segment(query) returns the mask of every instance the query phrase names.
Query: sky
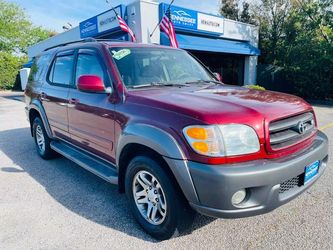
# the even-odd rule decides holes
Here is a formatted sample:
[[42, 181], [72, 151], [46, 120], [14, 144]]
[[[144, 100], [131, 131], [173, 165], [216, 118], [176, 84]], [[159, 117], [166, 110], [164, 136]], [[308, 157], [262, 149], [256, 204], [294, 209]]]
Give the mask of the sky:
[[[24, 0], [7, 0], [7, 1], [16, 3], [25, 9], [26, 12], [30, 17], [34, 24], [58, 32], [63, 32], [62, 28], [67, 22], [71, 23], [73, 27], [78, 25], [82, 21], [98, 14], [110, 8], [105, 0], [30, 0], [32, 1]], [[174, 5], [197, 10], [209, 13], [216, 14], [218, 10], [218, 0], [175, 0]], [[108, 0], [114, 6], [121, 4], [127, 5], [135, 0]], [[169, 2], [169, 0], [159, 1], [160, 2]]]

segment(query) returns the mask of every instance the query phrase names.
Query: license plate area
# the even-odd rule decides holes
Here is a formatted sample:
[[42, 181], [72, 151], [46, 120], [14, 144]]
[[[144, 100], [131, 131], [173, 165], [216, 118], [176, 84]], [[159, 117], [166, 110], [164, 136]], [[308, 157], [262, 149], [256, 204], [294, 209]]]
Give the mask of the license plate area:
[[304, 178], [304, 185], [305, 185], [311, 181], [318, 173], [319, 171], [320, 162], [319, 160], [305, 167]]

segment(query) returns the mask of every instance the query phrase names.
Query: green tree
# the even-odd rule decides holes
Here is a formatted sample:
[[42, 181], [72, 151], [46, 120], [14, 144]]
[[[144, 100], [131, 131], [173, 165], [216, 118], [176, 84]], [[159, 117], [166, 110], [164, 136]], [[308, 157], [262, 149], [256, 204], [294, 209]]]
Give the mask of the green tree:
[[307, 98], [322, 99], [333, 99], [333, 43], [332, 45], [333, 37], [333, 18], [332, 11], [333, 1], [307, 0], [305, 1], [295, 1], [294, 5], [285, 25], [285, 35], [282, 40], [279, 54], [277, 58], [279, 64], [283, 67], [283, 71], [287, 81], [293, 84], [294, 90], [297, 94]]
[[26, 61], [27, 47], [49, 37], [51, 32], [39, 27], [37, 27], [32, 24], [29, 18], [25, 13], [23, 9], [16, 4], [0, 0], [0, 73], [0, 89], [6, 88], [6, 89], [10, 88], [14, 85], [16, 76], [22, 62]]
[[256, 16], [256, 20], [260, 27], [260, 43], [263, 56], [259, 59], [265, 63], [270, 63], [274, 65], [276, 64], [275, 60], [277, 55], [278, 46], [281, 39], [284, 35], [284, 26], [291, 9], [291, 0], [260, 0], [259, 5], [256, 5], [253, 10], [253, 14]]
[[[253, 12], [260, 24], [260, 48], [263, 54], [259, 59], [261, 63], [270, 65], [272, 69], [278, 72], [280, 82], [275, 82], [275, 85], [284, 87], [274, 90], [285, 90], [286, 83], [292, 93], [297, 94], [303, 97], [313, 99], [333, 99], [333, 36], [333, 0], [261, 0], [260, 4]], [[259, 79], [259, 83], [267, 88], [271, 88]]]
[[18, 73], [18, 70], [22, 64], [26, 61], [26, 57], [18, 57], [11, 54], [12, 53], [4, 52], [0, 51], [0, 73], [1, 71], [0, 78], [0, 89], [12, 89], [15, 83], [16, 77]]
[[249, 3], [244, 1], [242, 6], [242, 10], [239, 17], [239, 21], [246, 23], [255, 24], [256, 24], [255, 20], [254, 20], [253, 16], [250, 12], [250, 5]]
[[226, 18], [234, 20], [239, 20], [239, 11], [238, 0], [221, 0], [221, 5], [219, 11], [220, 14]]

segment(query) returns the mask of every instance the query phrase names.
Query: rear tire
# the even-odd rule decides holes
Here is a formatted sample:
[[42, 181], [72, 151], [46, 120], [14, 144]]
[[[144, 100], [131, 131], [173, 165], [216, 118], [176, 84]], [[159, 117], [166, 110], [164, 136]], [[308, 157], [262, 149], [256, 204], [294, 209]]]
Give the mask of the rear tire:
[[55, 157], [56, 156], [56, 152], [52, 150], [50, 146], [51, 140], [48, 136], [45, 129], [44, 125], [42, 121], [39, 117], [36, 117], [33, 122], [32, 127], [33, 131], [33, 135], [36, 147], [37, 152], [41, 158], [46, 159], [51, 159]]
[[137, 156], [130, 162], [126, 172], [125, 186], [126, 194], [129, 200], [132, 211], [137, 221], [144, 230], [153, 237], [159, 240], [165, 240], [178, 235], [189, 228], [192, 224], [194, 219], [195, 213], [190, 207], [188, 203], [172, 177], [165, 171], [159, 162], [152, 158], [145, 156]]

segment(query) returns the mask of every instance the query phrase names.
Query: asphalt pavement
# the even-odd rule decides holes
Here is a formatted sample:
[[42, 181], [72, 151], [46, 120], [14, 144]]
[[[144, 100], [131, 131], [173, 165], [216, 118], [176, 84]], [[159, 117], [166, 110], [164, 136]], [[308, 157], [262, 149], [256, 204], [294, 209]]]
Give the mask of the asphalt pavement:
[[[161, 242], [156, 241], [142, 231], [132, 216], [125, 195], [119, 194], [116, 187], [95, 176], [72, 162], [62, 157], [48, 161], [43, 160], [37, 155], [24, 110], [24, 105], [19, 95], [8, 94], [0, 98], [0, 249], [143, 249], [163, 248], [189, 249], [333, 249], [333, 170], [332, 157], [325, 173], [313, 187], [296, 199], [268, 214], [242, 219], [214, 219], [198, 215], [194, 225], [187, 233], [176, 238]], [[333, 107], [315, 107], [319, 125], [330, 138], [330, 153], [333, 157]]]

